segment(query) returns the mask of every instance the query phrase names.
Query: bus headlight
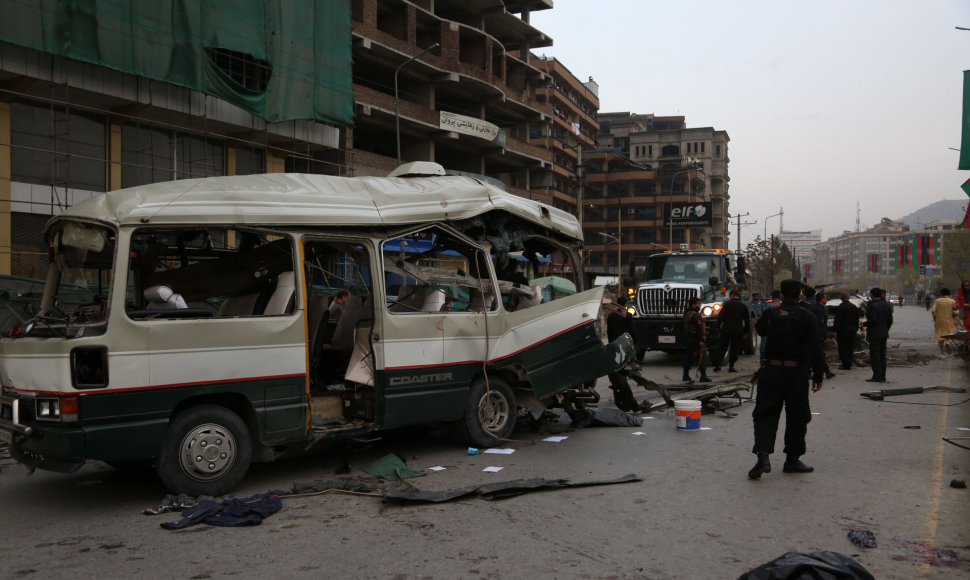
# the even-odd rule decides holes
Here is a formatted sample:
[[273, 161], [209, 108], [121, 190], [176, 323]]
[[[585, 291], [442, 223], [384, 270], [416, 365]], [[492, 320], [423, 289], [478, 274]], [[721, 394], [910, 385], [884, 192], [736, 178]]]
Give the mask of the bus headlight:
[[35, 403], [36, 418], [39, 420], [57, 422], [72, 422], [77, 421], [78, 415], [78, 397], [48, 398], [37, 399]]

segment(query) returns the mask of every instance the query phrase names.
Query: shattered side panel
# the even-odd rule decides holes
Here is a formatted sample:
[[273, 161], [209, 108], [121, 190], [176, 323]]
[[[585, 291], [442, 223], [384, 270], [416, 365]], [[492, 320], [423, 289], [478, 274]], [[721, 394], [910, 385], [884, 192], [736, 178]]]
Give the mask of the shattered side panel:
[[540, 398], [548, 397], [569, 387], [598, 378], [625, 366], [633, 355], [633, 346], [624, 338], [604, 347], [600, 338], [596, 322], [602, 300], [603, 288], [597, 288], [508, 314], [505, 318], [501, 335], [495, 343], [489, 358], [492, 366], [499, 368], [517, 366], [525, 370], [534, 394]]

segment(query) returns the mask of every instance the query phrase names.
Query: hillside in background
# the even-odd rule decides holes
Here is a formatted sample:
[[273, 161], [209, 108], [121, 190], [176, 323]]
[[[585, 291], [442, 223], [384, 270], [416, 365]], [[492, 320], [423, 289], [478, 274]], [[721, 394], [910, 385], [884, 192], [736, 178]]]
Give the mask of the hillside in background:
[[947, 222], [955, 222], [959, 223], [963, 221], [968, 201], [968, 198], [953, 200], [942, 200], [926, 206], [901, 218], [897, 218], [896, 221], [901, 221], [907, 225], [912, 229], [918, 229], [926, 225]]

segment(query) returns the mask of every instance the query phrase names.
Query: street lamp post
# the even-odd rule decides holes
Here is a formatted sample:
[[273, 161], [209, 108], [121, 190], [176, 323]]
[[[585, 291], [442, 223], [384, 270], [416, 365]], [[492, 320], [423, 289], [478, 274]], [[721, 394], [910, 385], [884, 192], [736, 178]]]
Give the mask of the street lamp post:
[[[764, 293], [767, 295], [771, 289], [773, 289], [774, 277], [774, 237], [772, 234], [772, 238], [769, 244], [770, 259], [769, 266], [769, 274], [771, 278], [769, 285], [771, 288], [764, 288]], [[767, 223], [769, 218], [783, 215], [783, 211], [780, 207], [780, 212], [775, 214], [770, 215], [765, 218], [764, 229], [764, 239], [767, 240]]]
[[[615, 241], [618, 247], [617, 253], [618, 251], [617, 278], [617, 285], [619, 289], [621, 281], [622, 275], [622, 264], [620, 260], [621, 256], [621, 245], [622, 247], [621, 238], [622, 234], [618, 232], [618, 237], [604, 232], [598, 232], [598, 235], [608, 238]], [[605, 256], [605, 249], [604, 254]]]
[[394, 74], [394, 96], [395, 110], [396, 132], [397, 158], [398, 165], [401, 165], [402, 160], [401, 155], [400, 128], [399, 100], [398, 81], [398, 76], [401, 69], [421, 56], [439, 46], [437, 41], [419, 53], [396, 67]]

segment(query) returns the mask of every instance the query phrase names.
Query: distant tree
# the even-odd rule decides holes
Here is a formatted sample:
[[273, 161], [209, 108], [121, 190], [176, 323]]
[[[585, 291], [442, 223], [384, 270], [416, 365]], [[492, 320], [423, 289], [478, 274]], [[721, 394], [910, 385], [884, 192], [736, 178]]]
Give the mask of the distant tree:
[[965, 227], [945, 235], [945, 241], [942, 247], [942, 254], [940, 262], [941, 278], [941, 284], [949, 288], [955, 296], [956, 290], [962, 280], [970, 279], [970, 229]]
[[746, 260], [746, 265], [751, 275], [751, 280], [748, 284], [752, 290], [757, 289], [764, 295], [770, 293], [772, 289], [776, 288], [775, 281], [775, 275], [779, 270], [777, 261], [772, 259], [773, 254], [777, 258], [777, 241], [775, 241], [775, 251], [772, 253], [771, 241], [763, 239], [758, 235], [754, 241], [748, 244], [743, 252]]

